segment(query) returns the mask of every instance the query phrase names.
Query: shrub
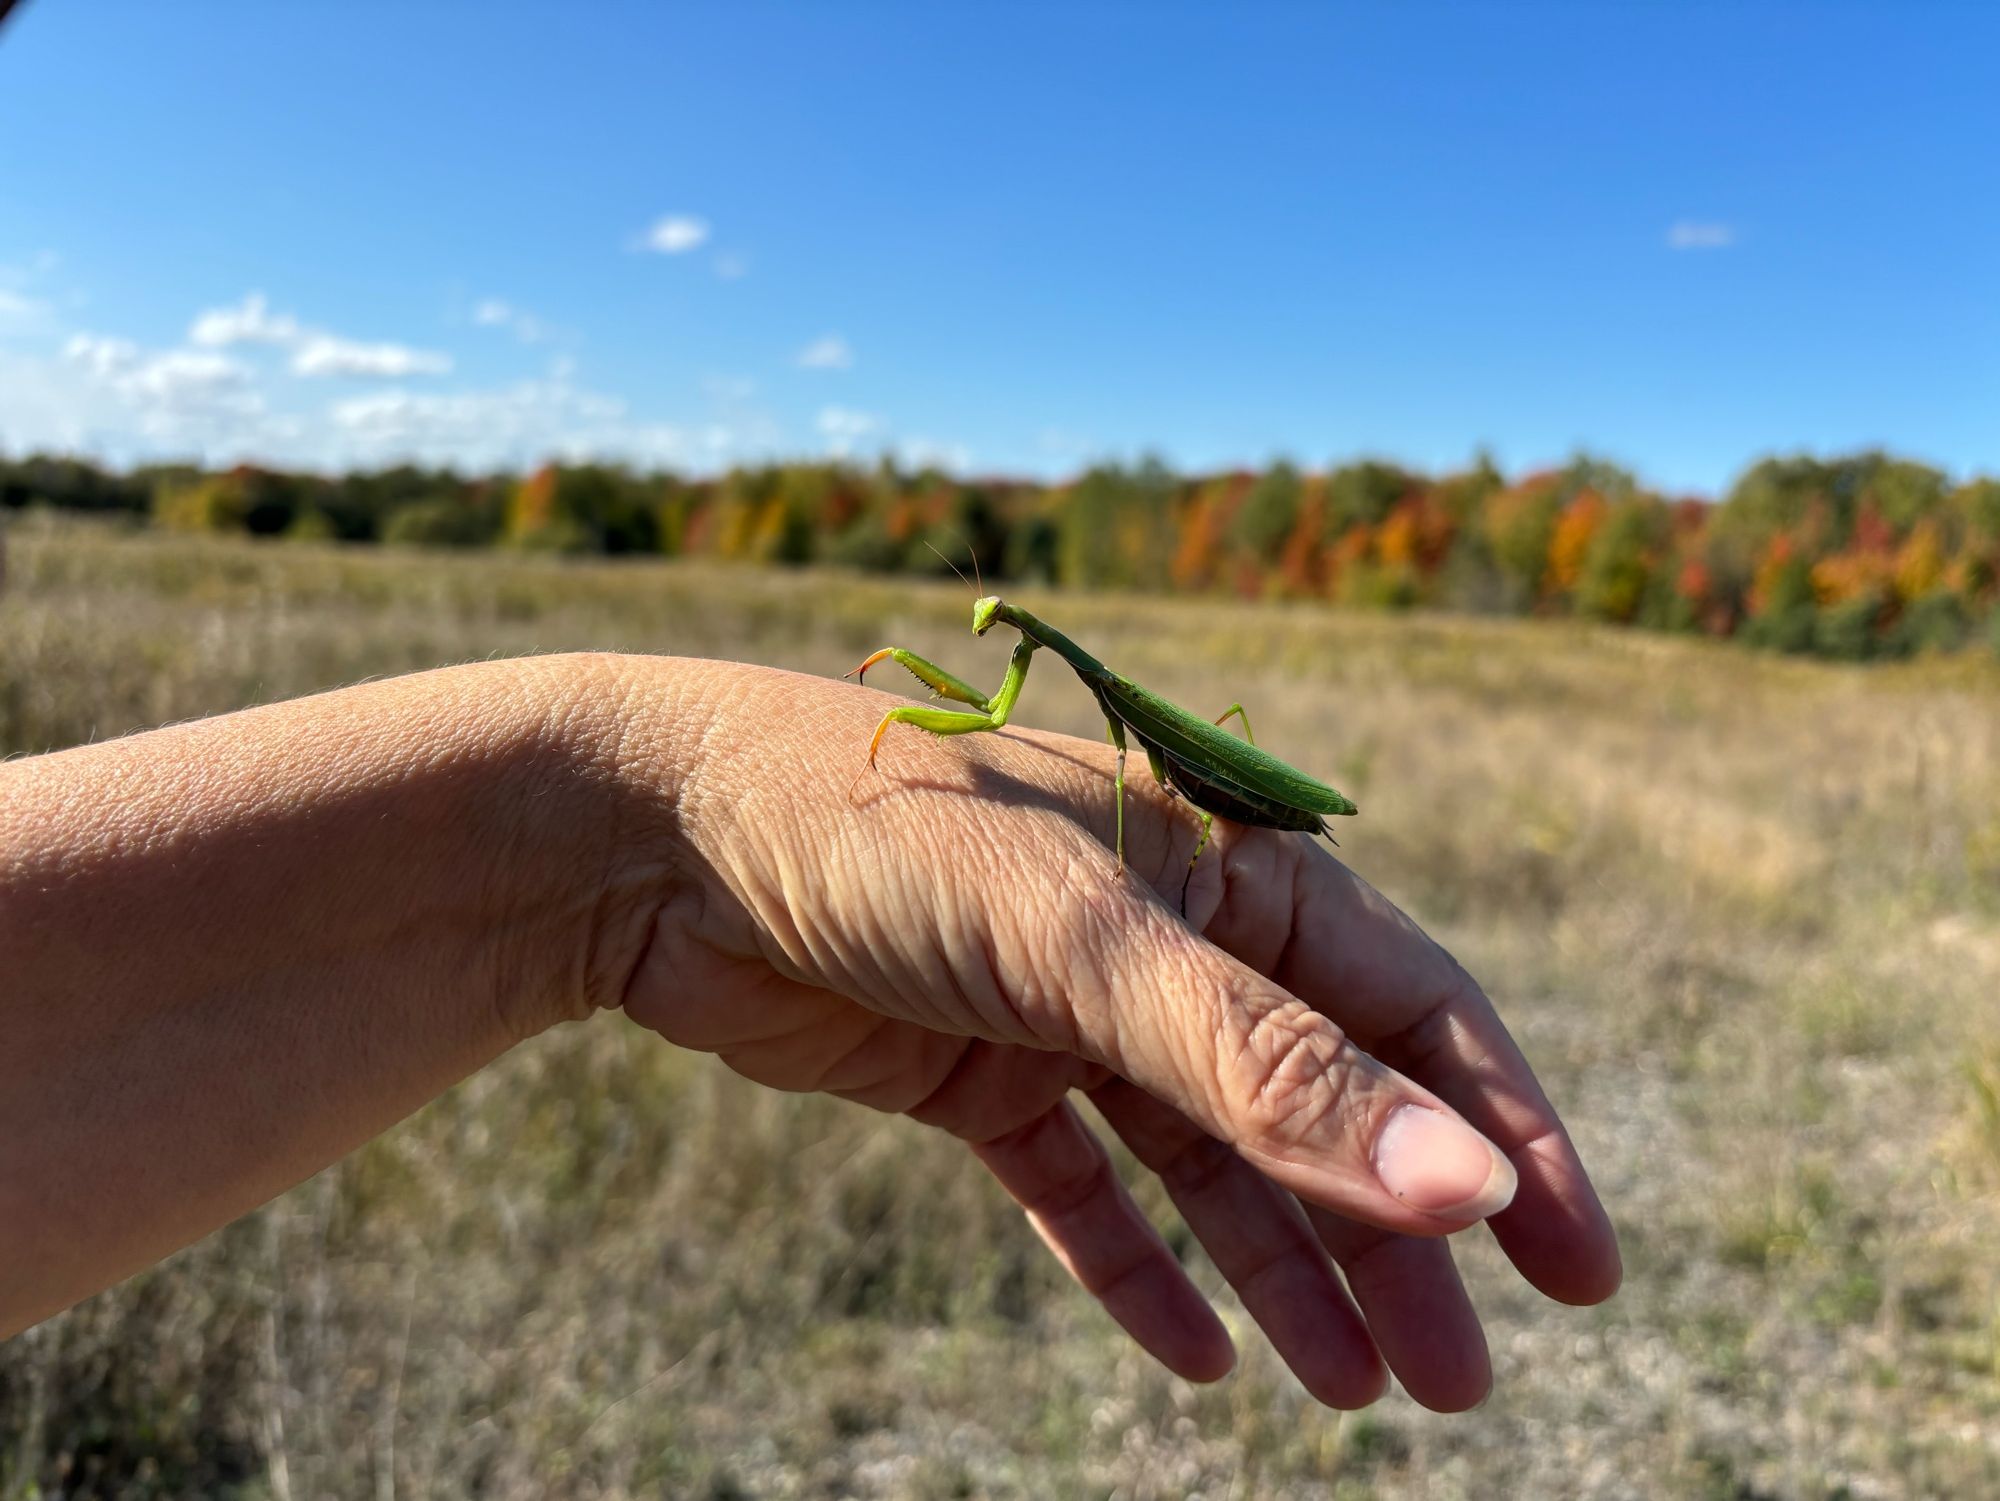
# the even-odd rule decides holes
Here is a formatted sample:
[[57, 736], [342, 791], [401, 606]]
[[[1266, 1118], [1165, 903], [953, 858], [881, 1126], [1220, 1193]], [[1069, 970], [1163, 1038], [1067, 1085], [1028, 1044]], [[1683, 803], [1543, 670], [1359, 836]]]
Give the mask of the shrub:
[[461, 502], [443, 499], [432, 499], [406, 503], [391, 511], [382, 526], [381, 540], [388, 545], [430, 547], [468, 547], [484, 545], [494, 540], [491, 520]]

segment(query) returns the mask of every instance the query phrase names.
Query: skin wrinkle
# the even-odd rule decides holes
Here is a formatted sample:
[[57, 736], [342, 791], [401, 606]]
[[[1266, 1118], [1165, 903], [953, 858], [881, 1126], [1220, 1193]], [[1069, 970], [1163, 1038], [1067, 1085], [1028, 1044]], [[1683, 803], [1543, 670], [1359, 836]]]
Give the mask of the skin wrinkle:
[[974, 1045], [970, 1041], [960, 1047], [942, 1072], [905, 1110], [913, 1118], [926, 1123], [935, 1113], [940, 1098], [950, 1093], [958, 1087], [964, 1078], [978, 1068]]
[[807, 883], [802, 879], [802, 863], [794, 840], [778, 841], [773, 857], [776, 890], [786, 912], [791, 931], [811, 961], [810, 972], [801, 964], [801, 973], [835, 974], [840, 972], [839, 956], [834, 946], [824, 946], [821, 936], [829, 926], [811, 919], [805, 895]]
[[[637, 856], [644, 845], [612, 823], [603, 829], [598, 866], [600, 874], [573, 980], [572, 1019], [579, 1019], [623, 997], [631, 970], [649, 939], [651, 923], [647, 902], [632, 897], [668, 888], [666, 862], [642, 863]], [[598, 748], [577, 773], [584, 785], [602, 788], [620, 777], [636, 717], [628, 713], [606, 713], [605, 701], [622, 703], [628, 680], [609, 663], [592, 659], [589, 665], [607, 680], [605, 684], [587, 683], [578, 692], [551, 696], [546, 741], [552, 745], [575, 744]], [[670, 826], [674, 817], [671, 802], [661, 813], [661, 823]], [[529, 797], [548, 797], [552, 790], [546, 785], [530, 790]], [[621, 963], [624, 953], [635, 956]]]
[[[1073, 1019], [1051, 998], [1041, 976], [1064, 971], [1028, 963], [1021, 966], [1017, 983], [1010, 988], [1005, 977], [1003, 925], [1010, 930], [1015, 947], [1025, 950], [1028, 946], [1017, 913], [1034, 913], [1033, 903], [1006, 899], [1016, 894], [1009, 888], [1022, 879], [1023, 862], [1006, 862], [999, 857], [1000, 841], [997, 829], [993, 839], [974, 843], [972, 858], [982, 865], [971, 885], [989, 899], [981, 909], [962, 899], [954, 906], [948, 926], [941, 913], [936, 947], [939, 964], [951, 974], [958, 997], [998, 1035], [1011, 1035], [1028, 1045], [1073, 1051], [1078, 1038]], [[972, 976], [984, 984], [970, 985], [963, 966], [952, 963], [941, 942], [948, 928], [958, 939], [957, 948], [978, 960]], [[1059, 1021], [1072, 1021], [1065, 1035], [1055, 1035]]]
[[[1106, 966], [1106, 960], [1131, 946], [1129, 898], [1111, 883], [1117, 880], [1095, 868], [1103, 855], [1100, 848], [1094, 853], [1079, 850], [1068, 855], [1056, 883], [1058, 895], [1042, 925], [1046, 945], [1043, 973], [1064, 976], [1067, 982], [1061, 1000], [1077, 1039], [1085, 1050], [1109, 1053], [1099, 1060], [1122, 1072], [1130, 1060], [1122, 1038], [1124, 1018], [1118, 999], [1123, 988]], [[1081, 1040], [1095, 1036], [1095, 1046]]]
[[854, 1018], [850, 1025], [857, 1029], [850, 1040], [829, 1050], [829, 1057], [800, 1092], [828, 1092], [851, 1098], [883, 1086], [904, 1067], [902, 1059], [887, 1056], [877, 1061], [873, 1070], [856, 1080], [842, 1081], [842, 1070], [863, 1056], [870, 1043], [879, 1037], [891, 1024], [889, 1018], [863, 1015]]
[[[1253, 1020], [1239, 1058], [1250, 1057], [1258, 1076], [1246, 1103], [1256, 1142], [1285, 1155], [1297, 1149], [1301, 1143], [1321, 1134], [1325, 1123], [1336, 1116], [1364, 1111], [1352, 1088], [1353, 1050], [1345, 1037], [1302, 1003], [1290, 1002], [1266, 1011]], [[1324, 1051], [1331, 1042], [1331, 1057]]]

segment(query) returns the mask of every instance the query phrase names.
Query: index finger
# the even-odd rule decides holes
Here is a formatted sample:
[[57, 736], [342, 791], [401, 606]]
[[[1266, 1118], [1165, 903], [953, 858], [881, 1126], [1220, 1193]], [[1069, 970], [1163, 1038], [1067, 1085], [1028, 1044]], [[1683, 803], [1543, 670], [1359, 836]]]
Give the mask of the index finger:
[[1519, 1187], [1510, 1207], [1487, 1221], [1526, 1280], [1554, 1299], [1579, 1305], [1599, 1302], [1614, 1293], [1623, 1275], [1615, 1232], [1558, 1115], [1483, 990], [1455, 959], [1382, 895], [1331, 855], [1306, 841], [1237, 830], [1222, 851], [1223, 894], [1204, 936], [1334, 1020], [1370, 1053], [1432, 1090], [1505, 1153], [1518, 1173]]

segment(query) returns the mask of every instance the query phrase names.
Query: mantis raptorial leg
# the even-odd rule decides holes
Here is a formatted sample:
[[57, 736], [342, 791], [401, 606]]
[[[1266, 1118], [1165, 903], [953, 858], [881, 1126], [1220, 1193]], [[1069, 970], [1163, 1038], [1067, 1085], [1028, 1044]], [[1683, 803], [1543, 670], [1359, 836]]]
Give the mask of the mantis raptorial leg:
[[969, 685], [921, 656], [901, 648], [885, 647], [872, 654], [850, 673], [845, 675], [864, 681], [867, 670], [885, 659], [893, 660], [929, 686], [935, 696], [967, 703], [982, 713], [990, 709], [990, 700]]
[[850, 675], [861, 676], [869, 666], [885, 657], [893, 658], [941, 695], [974, 705], [978, 713], [907, 705], [887, 711], [870, 742], [868, 764], [873, 767], [881, 741], [891, 723], [905, 723], [938, 735], [954, 735], [997, 729], [1005, 725], [1022, 689], [1035, 644], [1023, 637], [1014, 648], [1001, 687], [989, 698], [923, 658], [899, 648], [886, 648], [873, 655]]

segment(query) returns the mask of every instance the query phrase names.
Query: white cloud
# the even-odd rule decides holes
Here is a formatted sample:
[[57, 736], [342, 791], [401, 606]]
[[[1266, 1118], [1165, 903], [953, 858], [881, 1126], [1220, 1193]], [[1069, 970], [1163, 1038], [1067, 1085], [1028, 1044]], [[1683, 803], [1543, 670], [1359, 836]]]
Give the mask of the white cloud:
[[[452, 368], [450, 356], [390, 342], [363, 343], [304, 325], [291, 314], [274, 314], [262, 292], [251, 292], [236, 306], [205, 310], [191, 324], [188, 336], [192, 344], [211, 348], [243, 344], [265, 344], [292, 349], [291, 370], [305, 377], [344, 376], [404, 377], [420, 374], [444, 374]], [[481, 312], [505, 304], [482, 304]]]
[[691, 251], [707, 241], [711, 233], [709, 224], [699, 217], [688, 215], [668, 215], [657, 220], [643, 237], [643, 247], [662, 254], [679, 254]]
[[1678, 251], [1726, 249], [1736, 244], [1736, 232], [1733, 226], [1723, 222], [1683, 220], [1674, 223], [1667, 232], [1667, 242], [1670, 248]]
[[64, 358], [90, 375], [140, 405], [180, 410], [219, 403], [238, 407], [236, 396], [250, 385], [250, 372], [239, 363], [221, 354], [194, 350], [145, 352], [129, 340], [77, 333], [65, 345]]
[[0, 334], [12, 331], [24, 331], [40, 327], [50, 316], [51, 308], [45, 301], [0, 287]]
[[800, 368], [839, 370], [851, 368], [854, 363], [854, 352], [845, 340], [836, 334], [827, 334], [807, 345], [796, 357], [796, 363]]
[[827, 406], [820, 411], [815, 422], [816, 429], [827, 439], [829, 451], [838, 456], [846, 456], [853, 451], [858, 441], [877, 431], [881, 425], [879, 419], [871, 414], [838, 406]]
[[200, 445], [228, 434], [242, 440], [261, 438], [266, 420], [264, 397], [252, 388], [252, 372], [233, 359], [212, 351], [184, 349], [147, 352], [128, 340], [78, 333], [64, 345], [64, 362], [84, 377], [86, 386], [108, 399], [109, 404], [72, 391], [58, 417], [72, 427], [90, 432], [94, 442], [109, 434], [175, 446]]
[[489, 298], [478, 303], [473, 310], [472, 321], [477, 326], [504, 328], [511, 332], [523, 343], [532, 344], [541, 342], [550, 337], [551, 331], [541, 319], [501, 299]]
[[864, 436], [880, 427], [879, 419], [870, 414], [838, 406], [829, 406], [822, 409], [816, 419], [816, 426], [823, 435], [835, 438], [854, 438]]
[[139, 362], [138, 347], [129, 340], [80, 333], [71, 337], [64, 349], [65, 358], [97, 378], [107, 379], [129, 370]]
[[175, 410], [186, 410], [221, 404], [240, 406], [235, 396], [249, 385], [249, 372], [236, 362], [216, 353], [176, 350], [145, 357], [112, 378], [124, 390], [147, 403]]
[[[0, 340], [0, 445], [92, 454], [111, 464], [185, 457], [219, 465], [243, 461], [328, 469], [412, 459], [472, 468], [523, 467], [550, 458], [592, 458], [704, 470], [797, 448], [772, 417], [754, 405], [755, 384], [724, 376], [679, 422], [633, 411], [621, 397], [577, 386], [564, 332], [553, 329], [546, 376], [498, 388], [426, 390], [414, 378], [451, 370], [449, 356], [396, 343], [356, 341], [307, 325], [254, 292], [235, 305], [208, 309], [192, 321], [186, 344], [160, 349], [111, 335], [64, 329], [47, 350], [29, 353]], [[491, 297], [466, 309], [472, 325], [519, 331], [526, 312]], [[395, 384], [313, 400], [307, 376], [378, 376]], [[0, 265], [0, 292], [27, 302], [28, 294]], [[259, 344], [283, 350], [275, 363], [257, 352]]]
[[[506, 388], [449, 393], [417, 392], [395, 388], [333, 402], [326, 413], [334, 431], [329, 444], [348, 462], [374, 462], [402, 458], [479, 467], [522, 466], [550, 457], [624, 460], [641, 464], [688, 464], [716, 448], [714, 437], [667, 423], [633, 420], [623, 399], [577, 388], [562, 379], [523, 382]], [[727, 449], [734, 436], [725, 432], [720, 443]]]
[[300, 339], [305, 332], [293, 316], [272, 314], [263, 293], [251, 292], [238, 306], [205, 310], [191, 324], [188, 335], [190, 342], [201, 346], [218, 347], [241, 343], [289, 345]]
[[324, 334], [311, 336], [298, 346], [290, 367], [300, 376], [365, 376], [397, 378], [420, 374], [442, 374], [450, 372], [453, 363], [448, 355], [392, 343], [362, 343]]
[[897, 441], [894, 450], [899, 464], [906, 469], [932, 468], [955, 474], [963, 474], [971, 468], [971, 452], [962, 444], [942, 442], [922, 437], [911, 437]]

